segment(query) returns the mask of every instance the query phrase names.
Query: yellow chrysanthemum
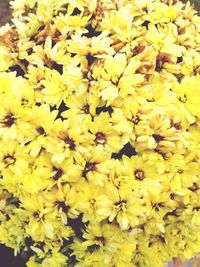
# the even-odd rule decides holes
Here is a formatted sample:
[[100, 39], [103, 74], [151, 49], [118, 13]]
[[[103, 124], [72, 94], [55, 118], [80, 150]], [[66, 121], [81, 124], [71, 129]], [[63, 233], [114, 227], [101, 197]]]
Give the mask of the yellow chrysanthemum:
[[12, 0], [11, 4], [13, 17], [11, 23], [0, 27], [0, 243], [14, 249], [15, 254], [27, 255], [27, 267], [126, 267], [164, 267], [172, 258], [188, 259], [199, 253], [200, 241], [200, 115], [199, 111], [200, 93], [200, 18], [190, 3], [185, 4], [178, 0], [66, 0]]

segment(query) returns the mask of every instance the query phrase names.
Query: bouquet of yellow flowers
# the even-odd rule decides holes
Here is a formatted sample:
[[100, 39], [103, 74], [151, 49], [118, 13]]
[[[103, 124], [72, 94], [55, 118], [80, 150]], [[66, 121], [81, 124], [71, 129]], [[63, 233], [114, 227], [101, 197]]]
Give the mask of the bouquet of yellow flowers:
[[185, 4], [176, 0], [15, 0], [10, 2], [12, 9], [12, 23], [4, 25], [0, 29], [0, 242], [27, 258], [27, 267], [163, 267], [172, 258], [188, 259], [200, 252], [200, 18], [189, 2]]

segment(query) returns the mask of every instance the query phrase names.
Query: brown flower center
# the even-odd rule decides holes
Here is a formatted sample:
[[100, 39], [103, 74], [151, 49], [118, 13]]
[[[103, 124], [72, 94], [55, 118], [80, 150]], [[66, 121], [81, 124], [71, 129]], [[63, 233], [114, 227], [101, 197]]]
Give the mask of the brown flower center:
[[54, 180], [58, 180], [63, 174], [63, 170], [59, 168], [53, 167], [53, 171], [55, 171], [56, 172], [53, 177]]
[[39, 218], [39, 212], [37, 211], [36, 210], [33, 214], [34, 219], [35, 218]]
[[87, 173], [91, 171], [95, 171], [96, 169], [96, 162], [86, 162], [85, 165], [85, 167], [82, 173], [82, 176], [85, 177], [86, 177]]
[[70, 150], [75, 150], [76, 146], [76, 145], [73, 139], [69, 137], [68, 133], [66, 132], [60, 132], [58, 137], [63, 141], [64, 141], [64, 143], [68, 145]]
[[176, 123], [172, 126], [174, 126], [176, 130], [182, 130], [182, 127], [180, 122], [178, 123]]
[[133, 115], [131, 119], [129, 119], [129, 121], [136, 125], [140, 122], [141, 119], [140, 119], [139, 115], [135, 114], [137, 115]]
[[98, 244], [104, 246], [105, 246], [106, 242], [105, 238], [101, 236], [99, 237], [95, 237], [95, 242], [96, 240]]
[[143, 52], [145, 48], [145, 46], [140, 44], [134, 48], [132, 52], [134, 57], [135, 56], [138, 54]]
[[85, 114], [89, 114], [89, 105], [87, 104], [83, 106], [82, 110]]
[[154, 211], [160, 211], [160, 209], [164, 206], [162, 202], [157, 202], [159, 203], [155, 203], [151, 206], [156, 210]]
[[39, 127], [35, 130], [41, 135], [44, 135], [45, 133], [45, 131], [43, 127]]
[[97, 144], [105, 144], [106, 142], [106, 138], [105, 134], [101, 132], [97, 132], [95, 140], [96, 145]]
[[137, 180], [143, 180], [145, 178], [144, 173], [144, 171], [140, 169], [136, 169], [134, 172], [134, 175]]
[[192, 191], [193, 192], [197, 191], [199, 188], [197, 183], [195, 181], [192, 185], [192, 187], [191, 185], [188, 189]]
[[7, 167], [8, 166], [14, 164], [16, 160], [13, 156], [9, 155], [6, 155], [3, 160]]
[[87, 251], [90, 253], [92, 253], [100, 248], [100, 246], [96, 244], [90, 246], [88, 246]]
[[69, 149], [71, 150], [75, 150], [76, 146], [74, 140], [68, 137], [68, 136], [66, 137], [65, 137], [63, 141], [67, 144], [69, 145]]
[[15, 120], [14, 116], [11, 112], [10, 114], [7, 114], [3, 119], [1, 122], [4, 126], [5, 127], [10, 127], [14, 124]]
[[156, 61], [156, 65], [155, 69], [158, 73], [159, 72], [162, 70], [164, 63], [169, 62], [170, 62], [170, 57], [169, 55], [164, 53], [161, 53], [157, 55]]

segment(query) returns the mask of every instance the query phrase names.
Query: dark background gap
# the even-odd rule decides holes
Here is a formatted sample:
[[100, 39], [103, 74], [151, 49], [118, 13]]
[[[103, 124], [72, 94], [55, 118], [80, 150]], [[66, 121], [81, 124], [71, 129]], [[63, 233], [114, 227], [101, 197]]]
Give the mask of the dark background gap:
[[0, 267], [26, 267], [25, 261], [22, 259], [20, 255], [14, 257], [14, 251], [10, 248], [5, 247], [4, 245], [0, 245]]

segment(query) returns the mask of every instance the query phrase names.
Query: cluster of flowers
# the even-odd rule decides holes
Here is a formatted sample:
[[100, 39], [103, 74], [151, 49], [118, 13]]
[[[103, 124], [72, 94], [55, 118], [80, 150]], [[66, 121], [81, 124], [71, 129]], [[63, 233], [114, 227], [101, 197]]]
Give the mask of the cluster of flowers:
[[11, 2], [13, 13], [12, 25], [8, 24], [0, 28], [0, 209], [0, 241], [26, 257], [28, 267], [67, 267], [71, 266], [84, 267], [163, 267], [172, 257], [189, 258], [198, 253], [200, 246], [200, 65], [200, 19], [190, 4], [173, 0], [16, 0]]

